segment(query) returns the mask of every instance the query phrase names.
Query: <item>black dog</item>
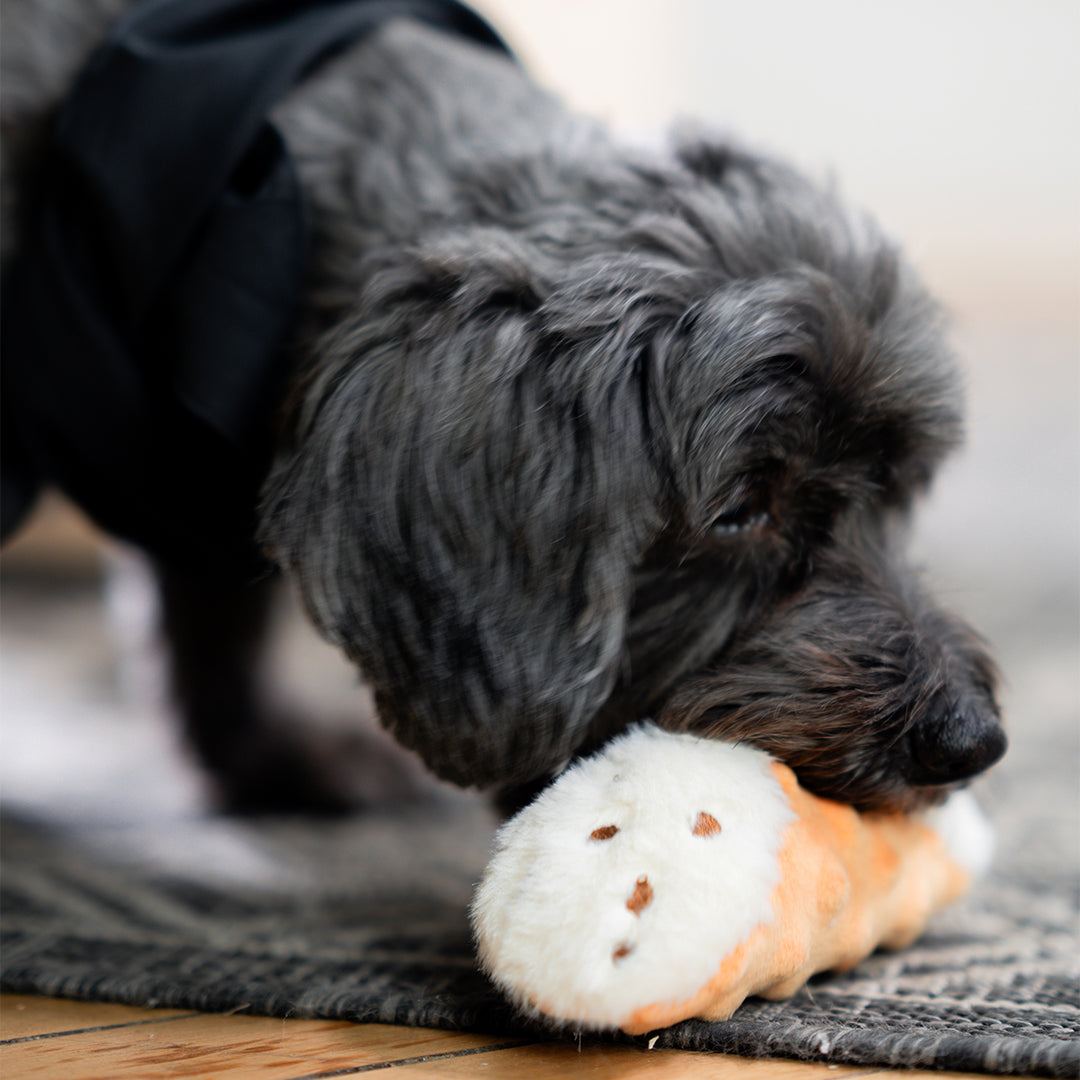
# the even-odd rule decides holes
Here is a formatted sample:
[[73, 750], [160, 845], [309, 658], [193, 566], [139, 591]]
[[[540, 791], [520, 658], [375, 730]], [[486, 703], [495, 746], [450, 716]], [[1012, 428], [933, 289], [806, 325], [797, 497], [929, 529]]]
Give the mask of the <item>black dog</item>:
[[[1005, 749], [994, 698], [995, 670], [974, 632], [922, 596], [902, 555], [904, 522], [940, 462], [961, 437], [958, 373], [941, 337], [938, 312], [892, 246], [785, 165], [708, 141], [685, 139], [666, 158], [625, 149], [542, 93], [494, 42], [410, 20], [391, 20], [321, 65], [275, 107], [273, 118], [299, 173], [310, 233], [303, 298], [293, 325], [283, 427], [263, 489], [257, 536], [298, 585], [316, 626], [351, 658], [374, 688], [381, 721], [438, 774], [464, 785], [527, 790], [638, 718], [757, 744], [791, 765], [810, 790], [863, 807], [914, 807], [989, 766]], [[173, 550], [161, 561], [166, 618], [176, 652], [176, 681], [195, 745], [239, 803], [284, 805], [322, 797], [300, 751], [263, 719], [251, 672], [263, 631], [267, 584], [190, 566]], [[62, 59], [9, 71], [5, 125], [24, 175], [34, 176], [34, 131], [103, 29], [33, 2], [28, 23]], [[212, 453], [185, 455], [183, 475], [214, 473]]]

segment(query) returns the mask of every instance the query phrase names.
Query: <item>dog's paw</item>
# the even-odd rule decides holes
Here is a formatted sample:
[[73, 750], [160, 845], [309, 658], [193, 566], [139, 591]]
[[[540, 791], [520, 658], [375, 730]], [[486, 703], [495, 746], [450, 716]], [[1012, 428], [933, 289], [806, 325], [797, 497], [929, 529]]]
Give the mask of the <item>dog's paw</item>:
[[207, 770], [211, 795], [219, 810], [241, 816], [296, 814], [335, 816], [416, 802], [432, 794], [436, 786], [416, 759], [379, 730], [355, 724], [351, 717], [334, 723], [307, 722], [302, 718], [280, 713], [271, 718], [260, 716], [258, 730], [225, 746]]
[[499, 832], [495, 853], [478, 890], [472, 913], [483, 966], [515, 1003], [555, 1020], [594, 1028], [627, 1027], [636, 1011], [652, 1003], [687, 1001], [715, 974], [719, 962], [773, 914], [770, 899], [780, 877], [779, 851], [785, 830], [795, 815], [764, 753], [746, 747], [664, 732], [646, 725], [612, 742], [603, 752], [574, 766]]

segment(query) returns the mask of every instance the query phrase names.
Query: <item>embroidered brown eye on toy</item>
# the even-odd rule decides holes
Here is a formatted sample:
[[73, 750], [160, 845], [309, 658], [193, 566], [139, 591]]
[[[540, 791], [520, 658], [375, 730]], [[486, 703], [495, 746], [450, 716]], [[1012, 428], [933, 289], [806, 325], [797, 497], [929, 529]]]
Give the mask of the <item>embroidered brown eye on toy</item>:
[[900, 948], [919, 936], [933, 912], [959, 897], [988, 862], [992, 846], [990, 830], [967, 793], [956, 793], [943, 808], [922, 814], [866, 814], [804, 792], [789, 769], [750, 747], [668, 733], [646, 724], [609, 744], [602, 752], [572, 768], [500, 830], [493, 858], [475, 896], [473, 918], [482, 964], [498, 985], [521, 1007], [562, 1023], [643, 1033], [694, 1016], [717, 1021], [729, 1017], [747, 996], [788, 997], [818, 971], [850, 968], [877, 947]]

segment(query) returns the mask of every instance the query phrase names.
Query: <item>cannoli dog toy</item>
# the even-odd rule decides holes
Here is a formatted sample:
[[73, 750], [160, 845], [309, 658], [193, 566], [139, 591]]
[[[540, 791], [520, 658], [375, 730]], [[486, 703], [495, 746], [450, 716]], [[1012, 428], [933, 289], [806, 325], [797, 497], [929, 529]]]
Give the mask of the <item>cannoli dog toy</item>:
[[529, 1012], [581, 1028], [619, 1028], [636, 1035], [692, 1017], [725, 1020], [751, 994], [776, 999], [790, 996], [816, 971], [848, 969], [878, 947], [899, 948], [916, 939], [932, 913], [960, 896], [989, 862], [993, 840], [987, 823], [966, 791], [924, 815], [866, 814], [804, 792], [789, 769], [758, 750], [641, 725], [573, 767], [499, 831], [493, 857], [476, 892], [472, 915], [482, 965], [504, 993]]

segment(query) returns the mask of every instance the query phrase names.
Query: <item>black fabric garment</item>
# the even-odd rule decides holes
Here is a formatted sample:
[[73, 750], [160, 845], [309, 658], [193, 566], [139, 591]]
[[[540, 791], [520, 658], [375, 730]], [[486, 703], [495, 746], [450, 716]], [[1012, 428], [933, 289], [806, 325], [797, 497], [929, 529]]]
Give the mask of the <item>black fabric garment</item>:
[[143, 0], [118, 22], [84, 68], [58, 115], [19, 255], [5, 278], [3, 296], [2, 530], [5, 537], [19, 524], [41, 483], [56, 483], [106, 529], [185, 569], [257, 573], [262, 566], [252, 538], [258, 489], [269, 463], [272, 423], [285, 372], [284, 342], [296, 308], [305, 258], [300, 189], [282, 139], [267, 119], [268, 110], [315, 65], [394, 17], [412, 17], [506, 51], [500, 39], [478, 16], [453, 0]]

